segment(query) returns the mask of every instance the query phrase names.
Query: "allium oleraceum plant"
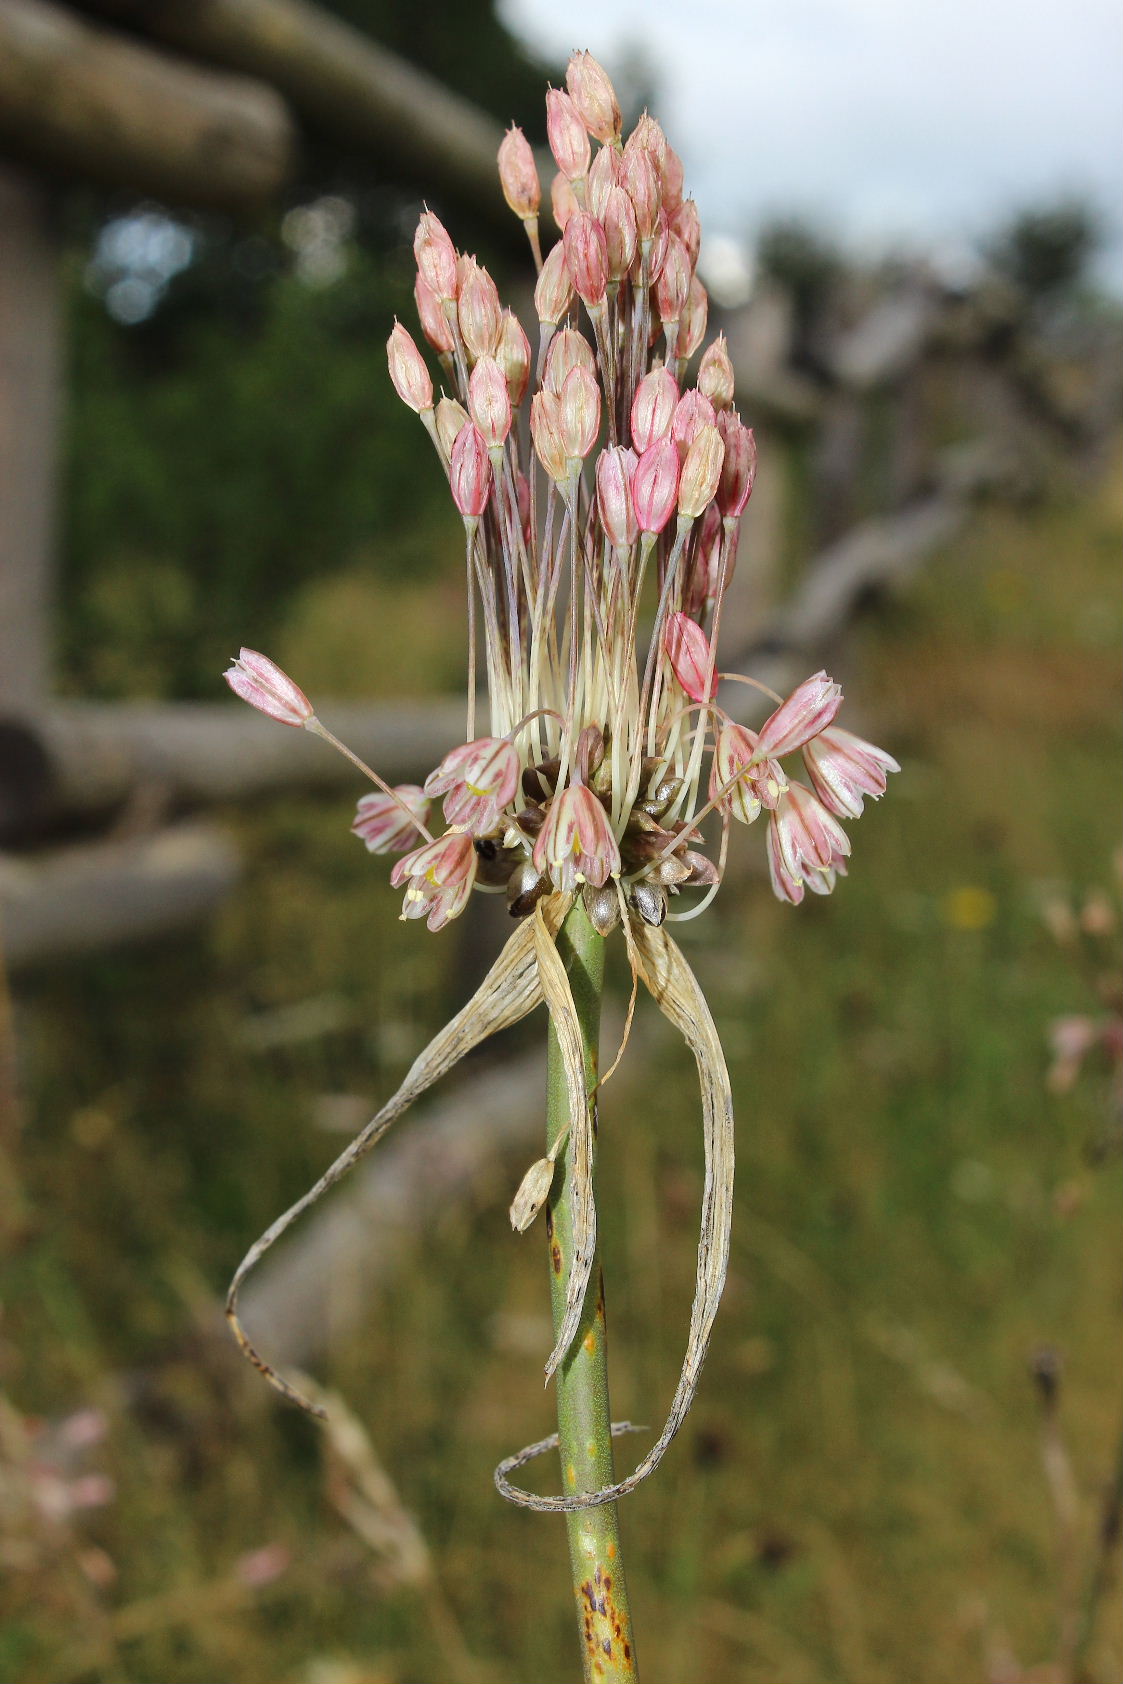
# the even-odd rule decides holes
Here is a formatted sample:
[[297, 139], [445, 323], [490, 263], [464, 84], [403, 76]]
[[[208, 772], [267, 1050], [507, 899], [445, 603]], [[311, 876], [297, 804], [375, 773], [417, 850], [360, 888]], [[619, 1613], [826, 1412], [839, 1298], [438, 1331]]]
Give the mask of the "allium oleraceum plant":
[[[237, 1318], [237, 1290], [247, 1271], [292, 1221], [355, 1163], [424, 1089], [481, 1040], [546, 1002], [559, 1040], [568, 1092], [568, 1152], [574, 1184], [574, 1237], [549, 1377], [569, 1352], [582, 1315], [597, 1243], [592, 1171], [595, 1125], [569, 977], [557, 956], [558, 929], [577, 904], [601, 938], [621, 927], [635, 985], [641, 980], [693, 1049], [700, 1074], [706, 1158], [701, 1240], [687, 1354], [665, 1429], [633, 1474], [601, 1489], [542, 1499], [515, 1489], [506, 1476], [542, 1445], [509, 1459], [496, 1475], [505, 1494], [536, 1507], [577, 1511], [618, 1498], [654, 1470], [691, 1404], [726, 1273], [732, 1189], [732, 1107], [724, 1057], [705, 999], [666, 926], [702, 913], [720, 889], [731, 830], [763, 819], [772, 889], [786, 903], [830, 893], [846, 870], [851, 844], [842, 824], [884, 792], [893, 757], [835, 725], [842, 690], [824, 671], [806, 678], [754, 732], [719, 705], [716, 648], [742, 520], [757, 469], [754, 437], [733, 406], [734, 375], [723, 337], [703, 350], [692, 387], [685, 380], [707, 332], [707, 295], [696, 275], [700, 220], [660, 125], [645, 114], [625, 141], [609, 78], [586, 53], [571, 60], [567, 88], [547, 94], [548, 139], [558, 167], [551, 198], [562, 237], [542, 258], [538, 235], [539, 179], [532, 150], [518, 128], [507, 133], [498, 156], [505, 199], [525, 224], [538, 269], [536, 349], [476, 258], [459, 253], [436, 215], [423, 213], [415, 237], [417, 314], [446, 388], [438, 398], [425, 356], [402, 324], [388, 338], [389, 377], [429, 434], [465, 531], [469, 668], [466, 733], [420, 786], [383, 784], [361, 799], [352, 829], [372, 853], [400, 853], [390, 881], [404, 892], [403, 915], [438, 931], [461, 913], [474, 889], [503, 894], [516, 927], [480, 991], [422, 1054], [397, 1093], [318, 1183], [253, 1248], [232, 1283], [229, 1313], [245, 1350], [284, 1394], [304, 1400], [253, 1351]], [[238, 695], [276, 720], [330, 737], [302, 692], [264, 656], [244, 649], [225, 676]], [[519, 1188], [511, 1220], [527, 1228], [549, 1194], [565, 1129]], [[486, 667], [486, 733], [477, 716], [477, 651]], [[708, 819], [718, 834], [716, 856], [701, 827]]]

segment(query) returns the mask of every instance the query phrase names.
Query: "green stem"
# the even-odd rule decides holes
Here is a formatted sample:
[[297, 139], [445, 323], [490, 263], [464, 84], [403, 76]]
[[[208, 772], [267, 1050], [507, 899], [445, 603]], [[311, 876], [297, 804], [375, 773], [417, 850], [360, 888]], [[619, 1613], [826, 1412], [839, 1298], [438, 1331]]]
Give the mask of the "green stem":
[[[566, 1516], [585, 1681], [625, 1681], [634, 1684], [637, 1674], [616, 1503], [606, 1504]], [[562, 1481], [566, 1494], [594, 1491], [614, 1482], [603, 1284], [599, 1256], [594, 1259], [585, 1309], [572, 1348], [556, 1374]], [[582, 1032], [588, 1089], [597, 1081], [598, 1042], [605, 943], [590, 923], [578, 899], [559, 932], [557, 947], [567, 971]], [[554, 1330], [564, 1315], [573, 1230], [571, 1150], [567, 1145], [560, 1177], [546, 1209]], [[560, 1048], [551, 1025], [548, 1055], [547, 1139], [549, 1150], [569, 1121], [568, 1099]]]

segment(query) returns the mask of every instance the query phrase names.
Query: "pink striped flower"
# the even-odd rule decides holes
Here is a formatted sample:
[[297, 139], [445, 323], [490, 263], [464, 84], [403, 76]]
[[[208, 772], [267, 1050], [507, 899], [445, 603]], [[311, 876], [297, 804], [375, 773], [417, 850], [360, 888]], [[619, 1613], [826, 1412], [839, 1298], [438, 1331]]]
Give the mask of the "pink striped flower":
[[511, 740], [486, 737], [459, 746], [451, 751], [425, 781], [424, 792], [428, 797], [445, 796], [443, 807], [446, 822], [451, 826], [463, 829], [476, 836], [485, 836], [497, 828], [502, 810], [511, 800], [517, 788], [521, 766], [519, 757]]
[[458, 287], [456, 250], [440, 219], [426, 210], [420, 217], [414, 240], [414, 253], [420, 278], [441, 303], [456, 299]]
[[396, 786], [392, 795], [379, 790], [360, 797], [351, 831], [363, 841], [368, 851], [374, 854], [401, 852], [417, 844], [420, 826], [426, 823], [430, 804], [422, 789], [413, 783]]
[[429, 930], [436, 932], [463, 911], [475, 880], [477, 859], [472, 837], [462, 832], [451, 832], [409, 853], [395, 865], [391, 874], [391, 882], [394, 887], [406, 886], [401, 918], [409, 920], [425, 917]]
[[674, 612], [669, 616], [664, 639], [665, 650], [676, 678], [688, 696], [697, 703], [713, 700], [717, 687], [714, 657], [708, 640], [700, 625], [682, 612]]
[[621, 447], [610, 447], [601, 452], [596, 464], [596, 478], [598, 510], [606, 536], [616, 550], [628, 550], [637, 539], [638, 529], [631, 488], [637, 462], [635, 452]]
[[759, 758], [757, 734], [746, 727], [730, 722], [718, 734], [711, 771], [709, 798], [717, 803], [719, 808], [747, 824], [754, 822], [763, 808], [774, 810], [788, 787], [787, 778], [776, 761]]
[[[785, 876], [793, 883], [811, 885], [810, 880], [814, 874], [839, 870], [850, 853], [850, 843], [844, 831], [810, 789], [798, 782], [792, 782], [779, 798], [770, 820], [770, 845]], [[815, 892], [828, 892], [834, 881], [832, 877], [826, 890], [820, 882], [814, 883]]]
[[513, 125], [507, 132], [499, 148], [498, 159], [500, 182], [508, 206], [523, 222], [535, 218], [539, 209], [541, 194], [539, 179], [533, 151], [522, 130]]
[[486, 442], [479, 428], [472, 421], [460, 427], [452, 447], [450, 463], [450, 484], [454, 501], [459, 512], [466, 521], [477, 521], [487, 506], [492, 486], [492, 470]]
[[591, 158], [589, 135], [584, 122], [569, 94], [551, 87], [546, 94], [546, 119], [548, 143], [560, 173], [570, 181], [582, 179], [589, 169]]
[[606, 812], [594, 793], [586, 785], [570, 785], [552, 801], [544, 826], [537, 837], [533, 857], [535, 866], [542, 873], [548, 872], [557, 888], [568, 894], [584, 882], [599, 888], [620, 871], [621, 864], [619, 848]]
[[634, 505], [641, 533], [656, 534], [662, 531], [676, 510], [680, 472], [678, 451], [672, 439], [665, 435], [640, 455], [635, 471], [632, 488]]
[[863, 813], [865, 795], [879, 800], [887, 788], [887, 774], [901, 770], [899, 764], [887, 752], [841, 728], [831, 727], [822, 731], [803, 746], [803, 758], [817, 797], [829, 811], [839, 817], [855, 819]]
[[834, 720], [842, 700], [842, 688], [822, 670], [801, 683], [764, 723], [759, 734], [758, 753], [763, 757], [780, 758], [802, 747]]
[[238, 657], [223, 675], [230, 688], [244, 701], [276, 721], [294, 727], [301, 727], [314, 717], [314, 709], [302, 690], [271, 660], [258, 652], [242, 647]]
[[633, 445], [637, 452], [643, 453], [670, 432], [680, 395], [678, 383], [666, 367], [657, 367], [644, 376], [637, 386], [631, 409], [630, 420]]

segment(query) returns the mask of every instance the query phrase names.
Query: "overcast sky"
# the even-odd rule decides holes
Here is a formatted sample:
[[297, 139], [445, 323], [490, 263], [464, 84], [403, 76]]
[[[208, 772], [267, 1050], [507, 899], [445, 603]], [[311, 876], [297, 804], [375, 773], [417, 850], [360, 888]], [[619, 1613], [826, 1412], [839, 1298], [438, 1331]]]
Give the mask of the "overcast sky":
[[1009, 210], [1072, 192], [1093, 199], [1110, 224], [1115, 290], [1123, 290], [1118, 254], [1123, 233], [1123, 15], [1117, 0], [920, 0], [656, 0], [501, 0], [504, 18], [525, 39], [562, 59], [573, 47], [589, 47], [611, 70], [640, 45], [658, 73], [660, 113], [685, 166], [708, 232], [740, 235], [774, 212], [797, 210], [823, 219], [848, 242], [879, 246], [901, 241], [963, 248]]

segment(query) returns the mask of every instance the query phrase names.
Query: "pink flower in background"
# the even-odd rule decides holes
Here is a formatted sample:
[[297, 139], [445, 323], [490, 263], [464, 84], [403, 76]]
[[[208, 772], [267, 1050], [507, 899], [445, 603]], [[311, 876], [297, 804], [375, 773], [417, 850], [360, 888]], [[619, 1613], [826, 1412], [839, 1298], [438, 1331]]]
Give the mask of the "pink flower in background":
[[364, 843], [369, 852], [377, 854], [404, 851], [416, 844], [420, 826], [426, 824], [430, 803], [423, 790], [418, 785], [404, 784], [395, 787], [392, 793], [372, 792], [358, 799], [357, 814], [350, 828]]

